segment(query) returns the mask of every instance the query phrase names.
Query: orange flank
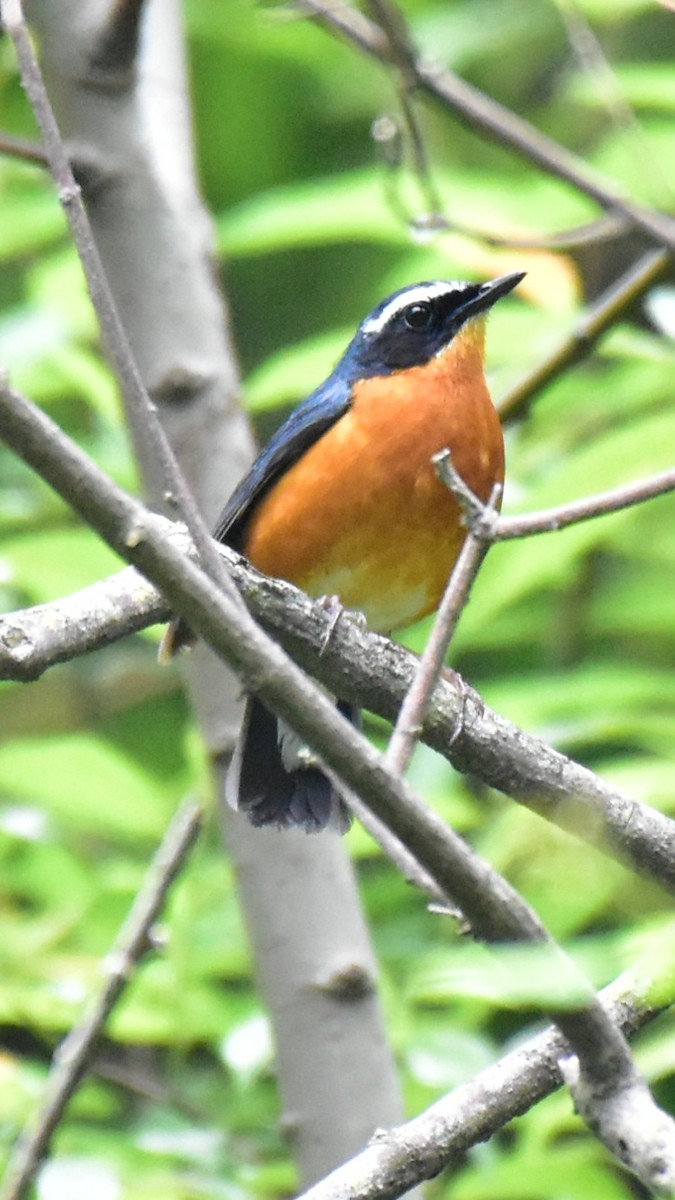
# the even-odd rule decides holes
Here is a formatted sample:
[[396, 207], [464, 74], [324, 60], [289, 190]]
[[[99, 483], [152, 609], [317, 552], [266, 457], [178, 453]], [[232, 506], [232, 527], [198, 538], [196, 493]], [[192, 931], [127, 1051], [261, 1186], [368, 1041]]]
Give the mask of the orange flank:
[[350, 409], [286, 472], [254, 509], [243, 548], [250, 561], [264, 573], [287, 579], [314, 596], [337, 594], [346, 608], [363, 611], [371, 628], [386, 632], [409, 624], [436, 609], [465, 536], [458, 502], [437, 477], [431, 456], [447, 447], [452, 451], [453, 463], [469, 487], [482, 499], [487, 501], [495, 483], [504, 480], [503, 433], [483, 376], [484, 317], [469, 321], [441, 353], [421, 366], [356, 382]]

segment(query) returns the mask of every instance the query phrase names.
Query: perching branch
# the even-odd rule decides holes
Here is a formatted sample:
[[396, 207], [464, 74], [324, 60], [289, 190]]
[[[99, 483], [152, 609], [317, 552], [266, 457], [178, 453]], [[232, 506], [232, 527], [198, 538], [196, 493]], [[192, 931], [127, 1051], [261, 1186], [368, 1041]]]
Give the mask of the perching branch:
[[294, 729], [347, 786], [355, 790], [410, 848], [451, 897], [459, 886], [463, 894], [458, 900], [482, 937], [522, 937], [525, 925], [534, 937], [540, 925], [521, 899], [432, 813], [424, 809], [409, 788], [386, 769], [379, 754], [334, 708], [331, 702], [257, 625], [242, 605], [219, 591], [208, 577], [165, 537], [165, 523], [114, 484], [47, 416], [6, 386], [0, 396], [0, 437], [40, 474], [118, 554], [134, 565], [165, 593], [170, 604], [245, 680], [247, 686]]
[[[436, 687], [420, 738], [459, 769], [476, 777], [566, 829], [675, 891], [675, 825], [662, 813], [621, 794], [590, 771], [492, 711], [471, 688], [450, 671]], [[337, 694], [394, 721], [415, 674], [417, 658], [405, 649], [349, 620], [341, 619], [325, 644], [331, 618], [323, 608], [288, 583], [263, 577], [227, 547], [219, 549], [248, 607], [268, 632], [309, 672]], [[166, 617], [168, 606], [160, 594], [130, 567], [117, 575], [65, 599], [0, 618], [0, 678], [34, 679], [54, 664], [88, 652]], [[165, 537], [184, 549], [189, 543], [184, 533], [170, 532], [170, 523], [154, 518]]]

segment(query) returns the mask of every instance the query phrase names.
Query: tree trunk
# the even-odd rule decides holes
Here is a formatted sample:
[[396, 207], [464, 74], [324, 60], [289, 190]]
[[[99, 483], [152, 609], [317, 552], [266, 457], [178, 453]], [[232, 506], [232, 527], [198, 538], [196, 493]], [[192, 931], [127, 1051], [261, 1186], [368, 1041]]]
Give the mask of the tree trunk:
[[[252, 440], [237, 402], [237, 370], [211, 257], [211, 228], [196, 189], [180, 10], [177, 0], [150, 0], [143, 13], [139, 53], [129, 69], [129, 42], [101, 63], [101, 23], [113, 7], [109, 0], [28, 0], [28, 14], [40, 36], [44, 67], [53, 103], [82, 184], [98, 247], [143, 377], [204, 513], [211, 522], [252, 456]], [[272, 1016], [278, 1051], [279, 1075], [288, 1129], [292, 1135], [303, 1185], [309, 1184], [364, 1145], [377, 1127], [394, 1124], [402, 1118], [398, 1085], [375, 988], [375, 968], [351, 868], [340, 839], [330, 833], [318, 837], [253, 830], [244, 819], [226, 812], [227, 840], [235, 860], [262, 992]], [[185, 667], [191, 698], [215, 768], [220, 792], [239, 714], [239, 685], [214, 657], [198, 647]], [[164, 490], [141, 429], [132, 430], [147, 493], [159, 508]]]

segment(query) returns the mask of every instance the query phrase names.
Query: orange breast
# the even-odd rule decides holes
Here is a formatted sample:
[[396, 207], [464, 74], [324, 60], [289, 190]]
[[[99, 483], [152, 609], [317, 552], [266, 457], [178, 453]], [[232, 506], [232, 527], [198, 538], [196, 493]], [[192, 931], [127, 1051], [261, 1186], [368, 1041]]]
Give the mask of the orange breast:
[[445, 352], [424, 366], [361, 382], [356, 388], [352, 408], [281, 478], [256, 509], [247, 534], [245, 553], [262, 572], [289, 580], [314, 596], [337, 594], [347, 608], [363, 611], [371, 628], [385, 632], [409, 624], [436, 609], [465, 536], [458, 502], [438, 479], [431, 458], [446, 446], [452, 450], [453, 462], [467, 484], [481, 498], [487, 501], [495, 482], [503, 480], [504, 460], [501, 426], [489, 396], [482, 369], [482, 327], [477, 321], [462, 332]]

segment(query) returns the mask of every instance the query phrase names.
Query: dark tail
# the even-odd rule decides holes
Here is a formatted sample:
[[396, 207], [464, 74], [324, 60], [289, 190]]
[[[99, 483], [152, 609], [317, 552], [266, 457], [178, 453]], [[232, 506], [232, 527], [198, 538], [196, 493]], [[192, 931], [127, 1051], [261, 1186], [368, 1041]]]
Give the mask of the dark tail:
[[166, 664], [181, 650], [194, 644], [196, 639], [183, 619], [176, 617], [168, 625], [161, 640], [158, 652], [159, 663]]
[[[248, 696], [241, 729], [226, 779], [226, 798], [231, 807], [246, 813], [253, 826], [301, 827], [307, 832], [316, 832], [329, 827], [345, 833], [351, 821], [349, 810], [329, 780], [292, 732], [277, 722], [277, 718], [256, 699]], [[341, 703], [339, 708], [348, 719], [358, 721], [358, 710]]]

